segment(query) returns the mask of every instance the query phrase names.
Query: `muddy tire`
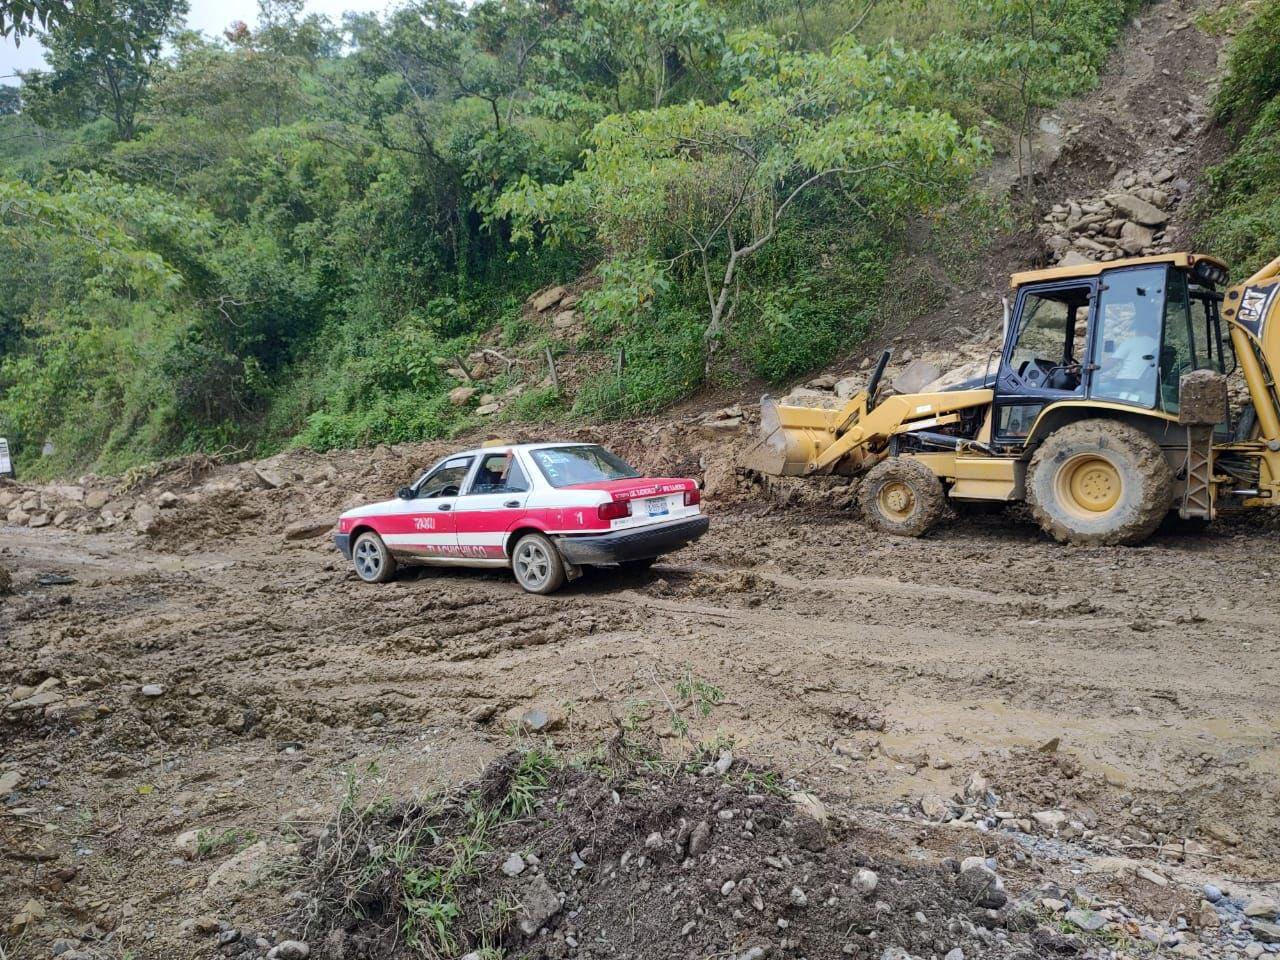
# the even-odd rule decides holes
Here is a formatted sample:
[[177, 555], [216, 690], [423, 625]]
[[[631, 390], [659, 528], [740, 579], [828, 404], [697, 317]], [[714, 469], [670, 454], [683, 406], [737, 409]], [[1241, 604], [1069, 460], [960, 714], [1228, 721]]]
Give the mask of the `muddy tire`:
[[395, 574], [398, 564], [379, 535], [374, 532], [365, 532], [358, 537], [352, 547], [352, 561], [355, 571], [362, 581], [369, 583], [383, 583], [389, 581]]
[[1083, 545], [1132, 545], [1144, 541], [1164, 520], [1173, 501], [1173, 473], [1157, 442], [1139, 430], [1116, 420], [1092, 419], [1066, 425], [1050, 434], [1033, 455], [1027, 475], [1027, 499], [1040, 526], [1058, 541]]
[[890, 457], [872, 468], [863, 479], [859, 493], [862, 512], [868, 523], [881, 531], [898, 536], [919, 537], [935, 525], [945, 512], [946, 498], [940, 479], [923, 464], [910, 458]]
[[549, 594], [559, 589], [566, 581], [567, 576], [564, 563], [554, 543], [547, 537], [538, 533], [530, 533], [522, 537], [516, 544], [512, 552], [512, 569], [518, 583], [528, 592], [538, 594]]

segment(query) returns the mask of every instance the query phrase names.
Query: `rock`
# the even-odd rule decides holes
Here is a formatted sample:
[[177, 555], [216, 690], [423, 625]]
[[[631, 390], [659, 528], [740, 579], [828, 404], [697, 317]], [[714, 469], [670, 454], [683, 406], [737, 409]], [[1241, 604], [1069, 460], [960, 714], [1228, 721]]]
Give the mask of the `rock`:
[[1138, 866], [1135, 871], [1135, 876], [1146, 881], [1154, 885], [1163, 887], [1168, 885], [1168, 879], [1144, 866]]
[[930, 820], [941, 821], [949, 818], [951, 814], [951, 808], [945, 799], [937, 795], [927, 795], [920, 800], [921, 812]]
[[989, 786], [987, 779], [978, 772], [974, 772], [969, 778], [966, 784], [964, 792], [965, 797], [970, 800], [979, 801], [985, 799]]
[[864, 760], [868, 758], [869, 753], [859, 741], [851, 739], [841, 739], [835, 741], [832, 746], [833, 751], [840, 756], [855, 760]]
[[1050, 834], [1056, 834], [1067, 820], [1067, 815], [1062, 811], [1056, 810], [1032, 812], [1032, 818], [1043, 831]]
[[180, 501], [179, 497], [171, 491], [165, 491], [158, 496], [157, 501], [158, 506], [162, 509], [167, 509], [175, 507]]
[[964, 897], [980, 907], [987, 909], [998, 909], [1008, 903], [1008, 897], [1004, 890], [1002, 880], [995, 872], [984, 866], [971, 866], [960, 872], [957, 882], [957, 891]]
[[496, 402], [493, 402], [481, 405], [476, 408], [476, 414], [480, 416], [490, 416], [498, 412], [502, 406]]
[[845, 400], [849, 399], [859, 393], [863, 388], [863, 378], [857, 377], [846, 377], [837, 381], [834, 385], [834, 391], [839, 399]]
[[449, 402], [457, 407], [465, 404], [473, 398], [478, 392], [476, 388], [465, 386], [459, 386], [449, 391], [447, 395]]
[[1240, 835], [1231, 827], [1223, 821], [1209, 821], [1201, 825], [1201, 829], [1209, 836], [1228, 846], [1239, 846], [1242, 842]]
[[564, 719], [560, 713], [549, 707], [534, 706], [526, 708], [516, 707], [508, 711], [505, 715], [508, 722], [514, 724], [521, 732], [530, 733], [545, 733], [553, 731], [563, 725]]
[[718, 775], [723, 776], [727, 774], [733, 763], [733, 754], [728, 751], [722, 751], [714, 765], [714, 770]]
[[1128, 253], [1135, 254], [1140, 253], [1142, 249], [1151, 245], [1154, 241], [1154, 234], [1151, 229], [1131, 221], [1125, 221], [1119, 233], [1120, 246]]
[[85, 722], [98, 719], [99, 714], [98, 707], [90, 701], [79, 698], [75, 698], [61, 701], [46, 707], [44, 715], [47, 719], [72, 723]]
[[804, 907], [808, 904], [807, 894], [798, 886], [792, 886], [789, 892], [789, 899], [792, 905], [798, 907]]
[[1268, 898], [1252, 898], [1244, 905], [1244, 913], [1246, 917], [1253, 918], [1270, 919], [1275, 917], [1277, 913], [1277, 902]]
[[30, 927], [36, 924], [46, 916], [46, 909], [38, 900], [28, 899], [22, 909], [14, 916], [9, 925], [8, 930], [11, 936], [17, 937], [26, 931]]
[[942, 960], [965, 960], [965, 954], [961, 948], [954, 948], [947, 953]]
[[146, 684], [141, 687], [139, 692], [142, 696], [150, 698], [156, 698], [164, 695], [164, 688], [158, 684]]
[[15, 791], [21, 781], [21, 776], [17, 770], [9, 770], [0, 775], [0, 800], [2, 800]]
[[798, 812], [802, 813], [819, 823], [825, 826], [830, 818], [828, 812], [822, 801], [812, 793], [798, 792], [790, 795], [789, 799]]
[[1110, 194], [1105, 199], [1108, 204], [1132, 221], [1147, 226], [1162, 226], [1168, 222], [1169, 215], [1147, 201], [1131, 194]]
[[316, 519], [295, 521], [285, 527], [283, 536], [286, 541], [296, 541], [315, 538], [329, 532], [333, 526], [333, 520], [317, 518]]
[[516, 914], [521, 931], [527, 936], [532, 936], [561, 909], [561, 903], [543, 875], [537, 875], [522, 889]]
[[555, 286], [532, 298], [532, 305], [535, 311], [540, 312], [544, 312], [562, 301], [568, 292], [564, 286]]
[[280, 471], [265, 465], [256, 465], [253, 470], [254, 475], [263, 486], [269, 489], [277, 489], [287, 484], [288, 480], [286, 476]]
[[[39, 513], [30, 517], [28, 525], [31, 529], [40, 528], [49, 525], [51, 521], [48, 513]], [[138, 525], [141, 527], [141, 523]]]
[[1272, 944], [1280, 944], [1280, 925], [1273, 923], [1254, 920], [1250, 927], [1250, 931], [1255, 939], [1263, 943]]
[[100, 510], [110, 499], [110, 494], [102, 490], [94, 490], [87, 493], [84, 500], [84, 506], [91, 510]]
[[504, 861], [501, 865], [501, 869], [502, 873], [509, 877], [516, 877], [522, 874], [526, 868], [526, 864], [524, 858], [518, 853], [513, 852]]
[[710, 822], [704, 820], [695, 825], [689, 836], [688, 847], [688, 856], [696, 857], [703, 853], [709, 845], [712, 830]]
[[942, 372], [936, 365], [922, 360], [912, 360], [893, 380], [893, 388], [900, 393], [907, 394], [918, 392], [923, 386], [939, 378]]
[[1077, 251], [1073, 250], [1068, 250], [1062, 257], [1059, 262], [1059, 266], [1076, 266], [1095, 262], [1092, 258], [1085, 256]]
[[661, 849], [664, 841], [661, 833], [657, 831], [652, 831], [646, 838], [644, 842], [645, 849], [654, 850]]
[[863, 896], [868, 896], [875, 891], [878, 885], [878, 876], [876, 872], [869, 869], [864, 868], [857, 871], [853, 881], [854, 888]]
[[1210, 883], [1206, 883], [1202, 890], [1204, 898], [1210, 902], [1216, 904], [1222, 899], [1223, 893], [1221, 889], [1215, 885]]
[[307, 943], [296, 940], [285, 940], [273, 947], [267, 954], [268, 960], [306, 960], [310, 954], [310, 948]]
[[555, 315], [552, 321], [553, 328], [563, 330], [574, 326], [578, 318], [577, 312], [573, 310], [563, 310]]
[[54, 690], [44, 690], [22, 700], [17, 700], [9, 704], [6, 710], [16, 712], [26, 709], [43, 708], [61, 702], [64, 698], [62, 694]]
[[239, 853], [229, 858], [212, 871], [207, 880], [206, 889], [211, 892], [223, 887], [247, 886], [255, 882], [258, 878], [274, 861], [266, 841], [258, 841]]
[[1065, 913], [1065, 920], [1080, 929], [1090, 932], [1095, 932], [1105, 926], [1107, 922], [1106, 918], [1094, 911], [1086, 908], [1073, 908]]
[[174, 848], [187, 860], [196, 860], [199, 854], [201, 830], [197, 829], [190, 829], [179, 834], [173, 841]]
[[78, 950], [80, 943], [78, 940], [67, 938], [58, 938], [53, 941], [50, 946], [50, 953], [52, 957], [65, 957]]

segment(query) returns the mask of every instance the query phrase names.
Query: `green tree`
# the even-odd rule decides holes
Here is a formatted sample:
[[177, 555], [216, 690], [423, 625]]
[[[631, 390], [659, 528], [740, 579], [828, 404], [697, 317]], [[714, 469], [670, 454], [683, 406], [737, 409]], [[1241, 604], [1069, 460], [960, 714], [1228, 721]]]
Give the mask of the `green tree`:
[[186, 16], [188, 0], [85, 0], [53, 22], [41, 36], [51, 70], [23, 74], [27, 107], [35, 121], [48, 126], [65, 126], [103, 115], [110, 119], [120, 140], [134, 138], [138, 112], [166, 42], [172, 39]]
[[783, 56], [775, 75], [746, 82], [725, 102], [711, 106], [698, 102], [611, 116], [594, 128], [583, 168], [562, 184], [539, 184], [527, 180], [501, 197], [497, 211], [514, 218], [520, 237], [560, 243], [595, 239], [610, 257], [642, 264], [655, 261], [667, 272], [692, 261], [705, 299], [707, 365], [736, 308], [739, 274], [744, 264], [777, 237], [780, 225], [802, 207], [809, 192], [820, 189], [839, 190], [855, 216], [891, 220], [941, 198], [944, 187], [964, 182], [985, 148], [948, 115], [910, 103], [910, 86], [897, 80], [905, 57], [892, 47], [871, 53], [847, 42], [831, 53]]

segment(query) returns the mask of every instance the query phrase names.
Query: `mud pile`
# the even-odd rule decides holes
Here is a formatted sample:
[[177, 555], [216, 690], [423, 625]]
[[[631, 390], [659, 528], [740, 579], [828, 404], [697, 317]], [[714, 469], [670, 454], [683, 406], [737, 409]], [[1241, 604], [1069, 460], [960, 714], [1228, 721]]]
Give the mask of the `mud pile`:
[[785, 953], [818, 957], [988, 956], [1030, 956], [1051, 940], [1078, 950], [1081, 942], [1041, 928], [1033, 911], [1013, 903], [996, 873], [980, 858], [958, 861], [907, 859], [860, 825], [836, 820], [811, 794], [788, 794], [774, 773], [736, 760], [728, 752], [689, 764], [653, 763], [619, 757], [585, 766], [562, 764], [549, 753], [513, 753], [490, 767], [481, 780], [435, 802], [379, 807], [348, 804], [307, 852], [311, 874], [305, 936], [320, 958], [391, 957], [413, 949], [430, 955], [483, 956], [486, 947], [509, 957], [653, 957], [656, 944], [664, 956], [759, 958]]

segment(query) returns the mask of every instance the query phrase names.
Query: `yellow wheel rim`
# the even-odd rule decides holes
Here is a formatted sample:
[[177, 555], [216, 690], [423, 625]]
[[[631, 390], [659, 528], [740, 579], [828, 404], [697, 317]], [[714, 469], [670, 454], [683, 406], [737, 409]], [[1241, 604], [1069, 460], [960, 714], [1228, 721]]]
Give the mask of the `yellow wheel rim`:
[[894, 480], [883, 485], [880, 489], [877, 496], [877, 504], [882, 513], [897, 521], [906, 520], [912, 513], [916, 504], [916, 497], [914, 492], [908, 484], [902, 481]]
[[1110, 461], [1096, 454], [1081, 454], [1067, 461], [1058, 472], [1056, 486], [1060, 503], [1070, 511], [1080, 516], [1092, 518], [1110, 511], [1118, 502], [1122, 493], [1123, 483], [1120, 473]]

